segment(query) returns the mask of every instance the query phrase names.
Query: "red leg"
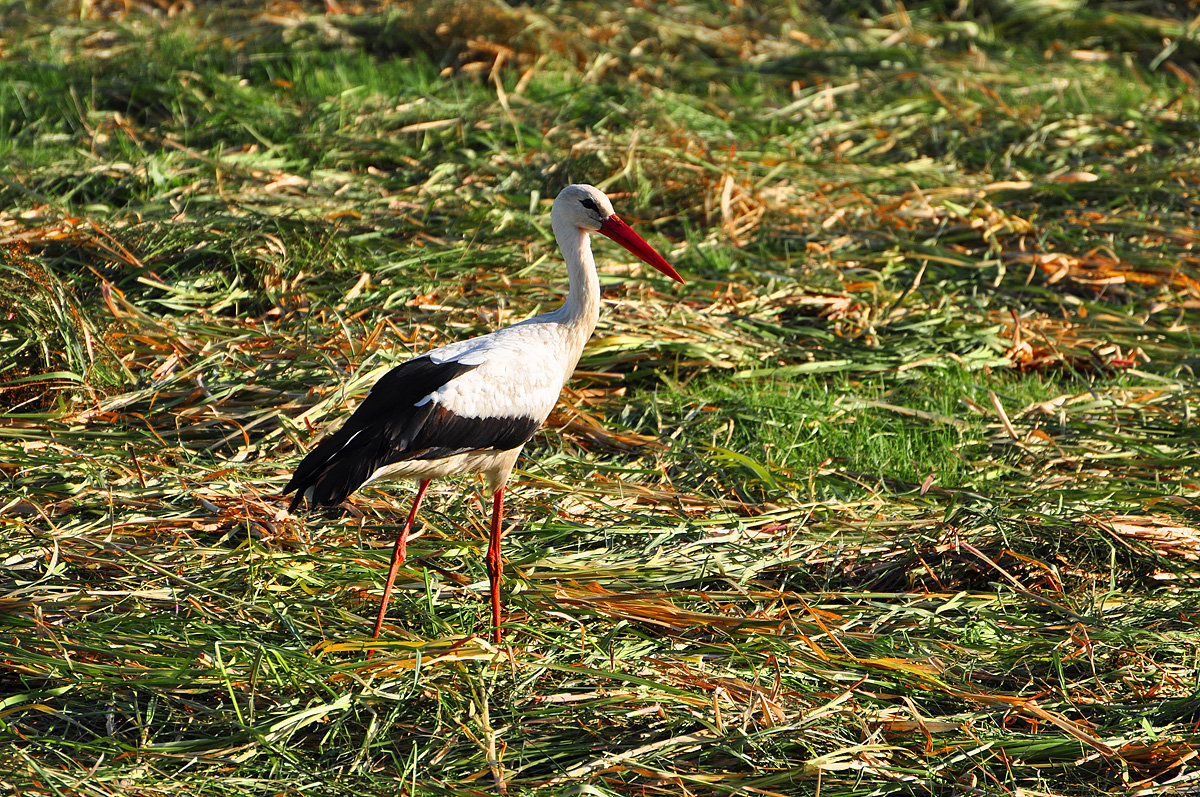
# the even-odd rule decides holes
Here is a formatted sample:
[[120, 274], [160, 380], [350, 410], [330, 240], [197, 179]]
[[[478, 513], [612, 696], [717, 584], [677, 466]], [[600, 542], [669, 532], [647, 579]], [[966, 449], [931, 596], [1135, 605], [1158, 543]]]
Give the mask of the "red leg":
[[486, 559], [490, 585], [493, 621], [493, 641], [498, 645], [501, 641], [501, 580], [502, 562], [500, 548], [502, 529], [503, 501], [504, 486], [502, 485], [495, 491], [493, 507], [490, 541]]
[[406, 542], [416, 517], [425, 492], [431, 481], [426, 479], [420, 482], [419, 487], [405, 525], [395, 541], [390, 568], [372, 638], [378, 638], [382, 627], [394, 582], [400, 565], [406, 560]]

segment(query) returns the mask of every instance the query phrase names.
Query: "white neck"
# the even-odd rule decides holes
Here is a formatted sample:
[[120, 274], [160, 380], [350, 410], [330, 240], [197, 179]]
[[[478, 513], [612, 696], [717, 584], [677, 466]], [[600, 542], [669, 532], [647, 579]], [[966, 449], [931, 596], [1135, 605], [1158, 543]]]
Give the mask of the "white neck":
[[578, 337], [578, 345], [580, 350], [594, 330], [599, 318], [600, 296], [600, 287], [588, 234], [577, 226], [552, 219], [552, 226], [558, 244], [567, 266], [569, 278], [569, 292], [563, 305], [552, 314], [556, 320], [568, 326]]

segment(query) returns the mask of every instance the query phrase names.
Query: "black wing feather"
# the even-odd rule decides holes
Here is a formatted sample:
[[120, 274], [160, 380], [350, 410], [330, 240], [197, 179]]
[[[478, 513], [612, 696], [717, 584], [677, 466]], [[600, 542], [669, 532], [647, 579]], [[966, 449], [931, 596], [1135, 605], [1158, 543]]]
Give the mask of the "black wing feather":
[[342, 502], [382, 466], [411, 459], [436, 459], [467, 451], [488, 449], [507, 450], [526, 443], [540, 424], [541, 419], [517, 418], [462, 418], [429, 400], [421, 406], [415, 405], [443, 385], [478, 366], [453, 362], [436, 363], [427, 355], [403, 363], [383, 376], [339, 431], [326, 438], [302, 460], [282, 493], [296, 491], [289, 508], [294, 512], [309, 491], [310, 505], [330, 505]]
[[312, 488], [310, 499], [312, 505], [337, 504], [360, 486], [380, 464], [389, 450], [402, 450], [433, 409], [431, 401], [421, 407], [415, 406], [420, 400], [458, 376], [476, 367], [455, 362], [436, 363], [427, 355], [403, 363], [382, 376], [357, 409], [338, 431], [327, 437], [302, 460], [282, 493], [297, 492], [289, 508], [294, 511], [306, 493]]
[[389, 462], [405, 459], [439, 459], [466, 452], [487, 449], [502, 451], [518, 447], [528, 441], [542, 423], [542, 419], [516, 416], [479, 418], [458, 416], [442, 407], [435, 407], [417, 431], [409, 449], [392, 458]]

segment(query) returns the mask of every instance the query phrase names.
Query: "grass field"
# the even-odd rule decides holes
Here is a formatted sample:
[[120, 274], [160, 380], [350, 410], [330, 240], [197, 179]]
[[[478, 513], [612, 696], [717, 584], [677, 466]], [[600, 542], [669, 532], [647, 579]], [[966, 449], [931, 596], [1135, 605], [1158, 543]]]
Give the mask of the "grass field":
[[[1200, 19], [1191, 3], [1045, 0], [554, 3], [312, 3], [8, 2], [0, 16], [0, 790], [17, 795], [469, 795], [1200, 795], [1200, 168]], [[600, 326], [549, 424], [527, 447], [510, 491], [506, 555], [507, 645], [487, 643], [486, 508], [475, 480], [437, 485], [401, 573], [382, 642], [368, 640], [393, 538], [412, 498], [411, 484], [368, 486], [343, 508], [292, 516], [278, 494], [294, 465], [392, 363], [556, 306], [566, 279], [549, 227], [549, 202], [566, 182], [594, 182], [687, 279], [673, 285], [603, 239], [596, 244], [606, 299]]]

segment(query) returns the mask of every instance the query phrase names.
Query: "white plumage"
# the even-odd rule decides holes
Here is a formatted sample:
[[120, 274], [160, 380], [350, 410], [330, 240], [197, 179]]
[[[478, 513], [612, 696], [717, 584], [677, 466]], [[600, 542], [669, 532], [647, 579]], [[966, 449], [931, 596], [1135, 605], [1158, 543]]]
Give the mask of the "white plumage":
[[481, 472], [493, 494], [491, 538], [487, 558], [492, 597], [494, 640], [500, 641], [500, 540], [504, 485], [525, 443], [549, 415], [599, 318], [600, 290], [588, 235], [597, 231], [615, 240], [645, 262], [682, 283], [671, 265], [616, 216], [606, 195], [590, 185], [573, 185], [563, 188], [552, 207], [552, 228], [569, 270], [569, 293], [561, 308], [482, 336], [446, 345], [404, 363], [385, 374], [339, 431], [325, 439], [301, 461], [283, 493], [297, 492], [290, 505], [293, 512], [303, 500], [311, 504], [337, 504], [364, 483], [383, 478], [412, 477], [420, 482], [407, 522], [396, 541], [374, 635], [379, 635], [396, 572], [404, 559], [406, 540], [430, 479], [458, 473]]
[[432, 351], [428, 356], [436, 363], [457, 363], [476, 367], [428, 394], [422, 401], [431, 401], [462, 417], [480, 418], [510, 416], [545, 418], [553, 408], [564, 384], [577, 363], [582, 347], [573, 345], [570, 329], [561, 324], [546, 320], [551, 314], [544, 314], [517, 325], [501, 329], [488, 335]]

